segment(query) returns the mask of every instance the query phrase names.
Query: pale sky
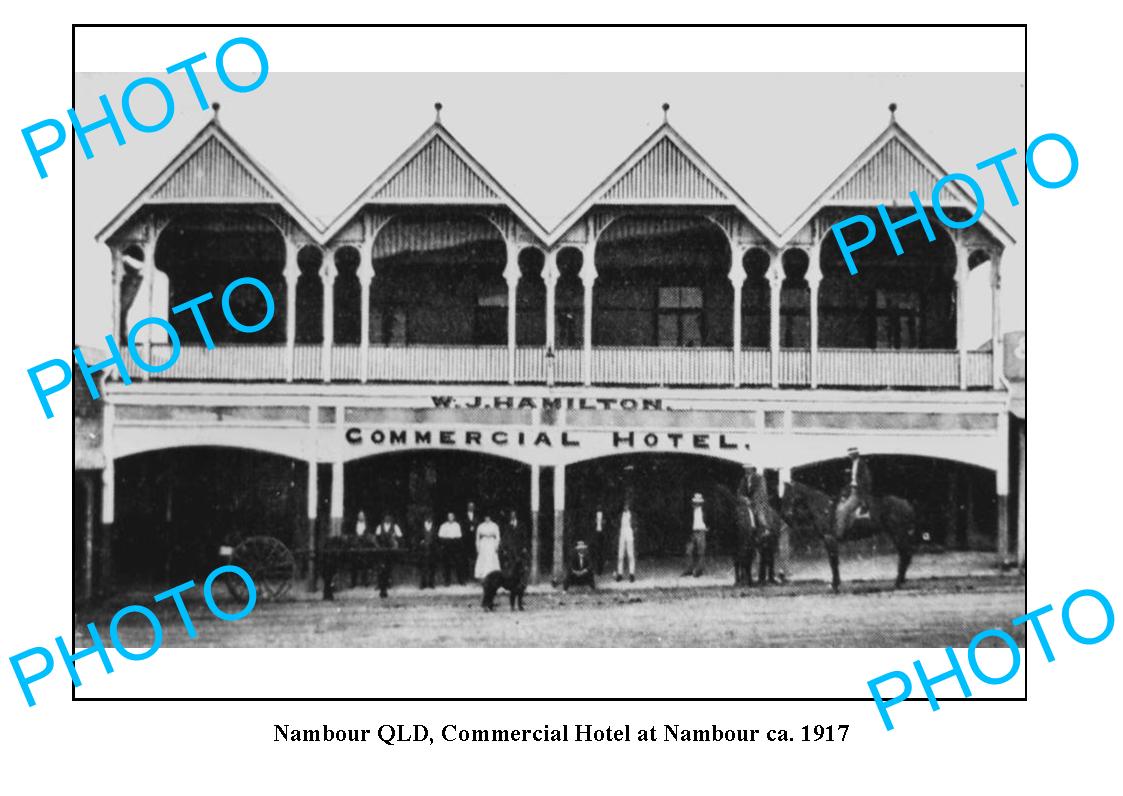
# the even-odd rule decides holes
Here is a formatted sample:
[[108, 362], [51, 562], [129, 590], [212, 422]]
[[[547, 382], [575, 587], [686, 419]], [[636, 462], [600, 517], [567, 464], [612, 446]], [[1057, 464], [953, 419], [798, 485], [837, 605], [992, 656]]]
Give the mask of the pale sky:
[[[258, 90], [239, 96], [219, 87], [216, 73], [198, 75], [209, 98], [220, 100], [222, 125], [279, 183], [302, 210], [325, 223], [330, 221], [434, 121], [433, 102], [442, 101], [444, 126], [549, 230], [636, 148], [662, 121], [661, 103], [670, 102], [670, 122], [776, 230], [783, 231], [885, 127], [890, 102], [898, 103], [897, 121], [947, 170], [976, 174], [975, 163], [1011, 147], [1025, 151], [1025, 75], [1009, 74], [584, 73], [272, 73]], [[126, 146], [117, 147], [107, 128], [90, 133], [95, 157], [87, 162], [79, 152], [76, 171], [76, 342], [102, 347], [109, 324], [109, 254], [93, 236], [145, 186], [209, 120], [184, 82], [167, 81], [176, 98], [175, 116], [162, 131], [143, 135], [125, 125]], [[1024, 329], [1024, 169], [1009, 169], [1022, 204], [1012, 209], [992, 171], [980, 176], [990, 214], [1019, 241], [1003, 257], [1003, 325], [1006, 330]], [[116, 101], [135, 74], [77, 74], [77, 113], [80, 119], [98, 119], [97, 96], [104, 92]], [[969, 339], [988, 336], [989, 300], [981, 280], [973, 279], [968, 297]], [[136, 93], [134, 111], [144, 121], [160, 118], [162, 105], [146, 114], [144, 91]], [[931, 186], [916, 186], [922, 197]]]

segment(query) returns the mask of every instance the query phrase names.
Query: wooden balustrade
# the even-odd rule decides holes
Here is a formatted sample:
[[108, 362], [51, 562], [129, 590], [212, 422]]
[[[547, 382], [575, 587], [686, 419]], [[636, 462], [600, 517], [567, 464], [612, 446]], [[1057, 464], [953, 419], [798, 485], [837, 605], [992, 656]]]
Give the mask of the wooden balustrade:
[[[820, 348], [817, 361], [818, 384], [825, 388], [957, 388], [960, 384], [960, 358], [956, 351], [886, 350]], [[592, 380], [599, 385], [674, 386], [733, 386], [733, 352], [726, 348], [598, 347], [592, 351]], [[374, 346], [367, 348], [366, 377], [369, 382], [503, 384], [510, 378], [506, 346], [425, 345], [421, 346]], [[289, 374], [289, 350], [283, 345], [220, 344], [210, 351], [199, 345], [182, 345], [177, 363], [164, 372], [147, 374], [150, 380], [207, 381], [285, 381]], [[777, 375], [781, 386], [810, 386], [811, 354], [807, 349], [780, 349]], [[545, 384], [550, 366], [544, 347], [519, 347], [515, 357], [515, 383]], [[329, 381], [358, 382], [362, 375], [362, 349], [357, 345], [337, 345], [331, 350]], [[323, 346], [302, 343], [292, 350], [292, 376], [295, 381], [324, 381]], [[741, 386], [759, 387], [771, 384], [771, 352], [764, 349], [741, 350]], [[560, 385], [580, 384], [583, 379], [584, 352], [580, 349], [557, 349], [552, 360], [553, 382]], [[990, 387], [992, 375], [992, 352], [971, 350], [965, 358], [967, 387]], [[152, 345], [152, 363], [166, 362], [171, 350], [168, 345]], [[124, 354], [130, 377], [140, 380], [145, 375], [125, 350]]]

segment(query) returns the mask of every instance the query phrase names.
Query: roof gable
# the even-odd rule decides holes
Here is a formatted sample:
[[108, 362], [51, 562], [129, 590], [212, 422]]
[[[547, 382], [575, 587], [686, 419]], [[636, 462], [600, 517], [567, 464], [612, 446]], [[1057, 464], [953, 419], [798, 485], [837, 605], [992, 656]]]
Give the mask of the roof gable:
[[119, 213], [97, 234], [96, 240], [105, 241], [125, 225], [134, 214], [147, 204], [191, 202], [222, 202], [271, 203], [280, 205], [310, 237], [317, 237], [319, 228], [287, 195], [271, 175], [245, 152], [213, 117], [169, 164]]
[[603, 194], [602, 199], [610, 201], [632, 201], [647, 202], [665, 200], [699, 200], [727, 202], [730, 198], [670, 138], [662, 138], [612, 185]]
[[365, 204], [484, 204], [507, 207], [537, 238], [546, 239], [545, 229], [459, 142], [438, 120], [433, 124], [327, 226], [322, 238], [329, 241], [348, 224]]
[[[893, 119], [882, 133], [838, 176], [784, 232], [782, 238], [786, 244], [802, 231], [822, 208], [832, 206], [865, 206], [910, 204], [909, 193], [915, 190], [924, 205], [930, 204], [932, 187], [949, 172], [942, 167]], [[942, 190], [940, 196], [941, 205], [947, 207], [957, 206], [966, 208], [973, 213], [976, 207], [973, 197], [955, 181], [949, 181]], [[1006, 245], [1014, 244], [1014, 238], [984, 210], [979, 220], [980, 225]]]
[[[909, 193], [916, 190], [923, 198], [943, 175], [934, 172], [896, 136], [887, 140], [854, 174], [831, 195], [831, 201], [885, 203], [909, 200]], [[941, 200], [952, 203], [962, 198], [954, 196], [950, 183], [942, 191]]]
[[273, 200], [277, 197], [217, 137], [211, 136], [198, 147], [195, 152], [151, 192], [150, 198], [158, 200], [207, 199], [232, 200]]
[[372, 199], [417, 200], [494, 200], [498, 198], [496, 193], [472, 167], [465, 159], [461, 158], [442, 136], [434, 136], [380, 187], [370, 193]]
[[560, 240], [596, 204], [712, 204], [733, 206], [772, 243], [777, 244], [779, 237], [775, 231], [689, 143], [666, 121], [550, 232], [552, 242]]

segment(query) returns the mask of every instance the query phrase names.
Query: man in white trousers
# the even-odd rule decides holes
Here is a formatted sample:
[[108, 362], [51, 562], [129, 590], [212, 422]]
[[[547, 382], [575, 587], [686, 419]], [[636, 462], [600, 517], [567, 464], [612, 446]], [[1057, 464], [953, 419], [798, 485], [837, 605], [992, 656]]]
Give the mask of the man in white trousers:
[[629, 582], [635, 582], [635, 541], [634, 518], [631, 508], [631, 501], [630, 496], [625, 502], [620, 519], [617, 563], [615, 581], [622, 581], [626, 564], [627, 562]]

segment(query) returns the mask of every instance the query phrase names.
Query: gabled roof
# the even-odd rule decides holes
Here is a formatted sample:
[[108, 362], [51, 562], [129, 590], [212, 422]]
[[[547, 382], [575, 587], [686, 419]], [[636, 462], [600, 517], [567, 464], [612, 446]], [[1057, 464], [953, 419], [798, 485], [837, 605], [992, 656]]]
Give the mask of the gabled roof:
[[119, 213], [97, 234], [96, 239], [102, 243], [116, 232], [144, 205], [221, 201], [226, 203], [279, 204], [314, 239], [320, 228], [299, 209], [271, 175], [242, 149], [218, 122], [217, 117], [211, 119], [169, 164]]
[[550, 232], [550, 243], [556, 242], [596, 204], [637, 204], [641, 205], [665, 203], [735, 206], [774, 246], [779, 244], [779, 235], [736, 191], [668, 122], [664, 122], [641, 145]]
[[537, 236], [544, 241], [547, 237], [545, 229], [457, 140], [440, 122], [436, 121], [331, 222], [323, 234], [323, 240], [331, 240], [365, 204], [452, 204], [493, 205], [507, 207]]
[[[937, 181], [948, 173], [892, 118], [886, 128], [811, 204], [781, 236], [784, 243], [790, 242], [824, 206], [865, 206], [910, 204], [909, 192], [915, 190], [924, 202], [930, 201], [931, 191]], [[941, 192], [941, 204], [946, 207], [963, 206], [973, 214], [976, 208], [973, 196], [956, 182], [949, 182]], [[1011, 245], [1016, 241], [1004, 228], [984, 211], [978, 223], [1005, 244]]]

